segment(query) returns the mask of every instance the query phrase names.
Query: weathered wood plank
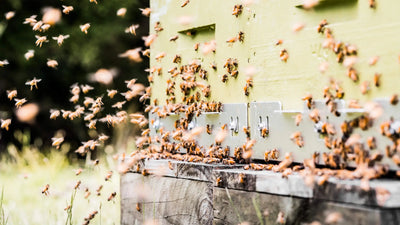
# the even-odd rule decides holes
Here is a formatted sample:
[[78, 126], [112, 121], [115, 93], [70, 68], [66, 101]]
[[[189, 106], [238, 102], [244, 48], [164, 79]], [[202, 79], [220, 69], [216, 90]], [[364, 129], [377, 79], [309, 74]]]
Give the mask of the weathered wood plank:
[[286, 224], [307, 224], [318, 220], [321, 224], [325, 224], [325, 220], [328, 215], [335, 212], [340, 213], [342, 219], [337, 224], [363, 224], [367, 225], [384, 224], [400, 224], [398, 210], [394, 210], [370, 208], [349, 204], [343, 204], [325, 201], [291, 197], [251, 192], [214, 187], [213, 194], [214, 218], [214, 224], [237, 224], [243, 222], [248, 222], [251, 224], [276, 224], [277, 217], [279, 212], [283, 212], [285, 216]]
[[[370, 190], [366, 191], [362, 189], [360, 180], [340, 180], [336, 178], [330, 178], [321, 186], [317, 185], [318, 176], [316, 177], [313, 186], [307, 185], [303, 177], [297, 173], [290, 175], [286, 178], [282, 177], [282, 174], [271, 171], [252, 171], [241, 169], [224, 169], [222, 170], [214, 170], [213, 175], [214, 186], [225, 187], [232, 189], [253, 191], [272, 194], [324, 200], [368, 206], [391, 208], [400, 208], [400, 181], [397, 180], [383, 179], [372, 180], [369, 182]], [[383, 197], [385, 201], [378, 201], [379, 195], [375, 189], [388, 190], [388, 195]], [[245, 177], [244, 184], [241, 184], [239, 178], [240, 174]], [[222, 182], [220, 182], [218, 186], [215, 182], [217, 178], [221, 178]]]
[[[142, 224], [148, 220], [155, 220], [160, 224], [177, 224], [212, 224], [213, 215], [212, 202], [212, 188], [210, 183], [183, 179], [179, 179], [164, 177], [159, 177], [154, 175], [144, 176], [134, 173], [128, 173], [121, 176], [121, 224], [125, 225]], [[140, 211], [135, 208], [138, 206]]]

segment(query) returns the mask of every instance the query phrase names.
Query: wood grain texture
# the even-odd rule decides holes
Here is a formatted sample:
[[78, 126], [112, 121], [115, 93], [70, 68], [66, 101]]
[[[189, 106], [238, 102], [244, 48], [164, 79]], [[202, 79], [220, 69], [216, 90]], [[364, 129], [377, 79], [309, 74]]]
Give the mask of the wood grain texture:
[[[360, 224], [364, 225], [387, 224], [397, 224], [400, 222], [398, 218], [399, 210], [387, 210], [370, 208], [348, 204], [343, 204], [325, 201], [266, 194], [221, 188], [215, 187], [213, 193], [214, 219], [214, 224], [237, 224], [243, 222], [248, 222], [251, 224], [277, 224], [276, 220], [279, 212], [283, 212], [285, 216], [286, 224], [307, 224], [314, 221], [318, 221], [325, 225], [325, 219], [330, 213], [337, 212], [341, 214], [342, 220], [335, 224]], [[268, 217], [262, 214], [267, 211]]]
[[[213, 215], [212, 202], [212, 189], [209, 183], [190, 180], [169, 178], [165, 177], [159, 177], [151, 175], [145, 177], [139, 174], [130, 173], [121, 176], [121, 224], [126, 225], [143, 224], [145, 221], [154, 220], [161, 224], [172, 224], [176, 225], [181, 224], [212, 224]], [[140, 212], [136, 208], [138, 203], [140, 207]]]

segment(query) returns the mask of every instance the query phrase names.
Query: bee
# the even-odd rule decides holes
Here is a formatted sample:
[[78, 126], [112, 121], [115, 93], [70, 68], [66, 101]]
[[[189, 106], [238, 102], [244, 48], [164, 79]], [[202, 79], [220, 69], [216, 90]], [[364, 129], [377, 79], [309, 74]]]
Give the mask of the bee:
[[370, 150], [372, 150], [376, 148], [376, 141], [375, 137], [368, 137], [366, 143], [367, 141], [367, 145]]
[[42, 47], [42, 44], [46, 42], [48, 42], [47, 37], [48, 36], [43, 36], [35, 35], [36, 39], [37, 39], [35, 43], [36, 45], [37, 46]]
[[369, 63], [370, 66], [372, 66], [376, 64], [378, 62], [379, 58], [378, 56], [374, 56], [370, 58], [368, 63]]
[[370, 85], [369, 81], [364, 81], [360, 86], [361, 93], [364, 95], [368, 93], [370, 89]]
[[148, 169], [143, 169], [142, 171], [142, 175], [145, 176], [149, 175], [148, 171], [146, 170]]
[[222, 186], [222, 178], [221, 177], [217, 177], [216, 182], [216, 186], [218, 187]]
[[283, 40], [281, 39], [280, 39], [276, 41], [275, 44], [277, 46], [283, 44]]
[[323, 19], [319, 24], [317, 28], [317, 32], [319, 33], [323, 33], [325, 29], [325, 26], [329, 25], [328, 24], [327, 20], [325, 19]]
[[149, 17], [151, 13], [152, 9], [151, 11], [151, 8], [147, 8], [143, 9], [140, 8], [138, 9], [142, 11], [142, 15], [147, 16], [145, 17]]
[[169, 41], [175, 41], [180, 37], [177, 35], [170, 37]]
[[199, 48], [200, 43], [199, 45], [199, 43], [195, 43], [194, 48], [195, 51], [197, 52]]
[[377, 73], [374, 74], [373, 82], [376, 87], [379, 87], [380, 85], [380, 80], [381, 74]]
[[6, 120], [0, 119], [1, 123], [1, 129], [4, 129], [8, 131], [9, 129], [9, 127], [11, 123], [11, 119], [4, 119]]
[[15, 16], [15, 11], [10, 11], [6, 13], [5, 12], [5, 16], [6, 20], [9, 20]]
[[116, 15], [120, 17], [124, 17], [127, 11], [127, 9], [125, 8], [121, 8], [117, 10]]
[[161, 27], [161, 23], [158, 21], [157, 21], [154, 26], [154, 30], [157, 32], [160, 32], [164, 29]]
[[210, 63], [210, 67], [214, 70], [217, 70], [217, 64], [215, 62], [211, 62], [213, 63]]
[[333, 213], [329, 213], [325, 219], [325, 223], [328, 224], [336, 224], [342, 221], [343, 219], [341, 213], [337, 212], [331, 212]]
[[178, 63], [176, 64], [181, 63], [181, 56], [179, 55], [175, 55], [173, 59], [173, 63]]
[[190, 1], [191, 0], [185, 0], [181, 5], [181, 7], [185, 7]]
[[136, 203], [136, 210], [139, 212], [141, 212], [141, 203]]
[[243, 132], [246, 134], [247, 138], [250, 138], [250, 127], [248, 126], [246, 127], [245, 125], [243, 128]]
[[139, 28], [139, 24], [134, 24], [130, 26], [125, 29], [125, 33], [129, 33], [135, 35], [136, 35], [136, 29]]
[[249, 91], [249, 86], [246, 84], [243, 88], [245, 96], [249, 96], [250, 92]]
[[123, 105], [127, 102], [125, 101], [120, 101], [122, 102], [118, 102], [113, 105], [112, 104], [112, 108], [115, 108], [122, 109]]
[[88, 32], [89, 27], [90, 29], [90, 23], [85, 23], [87, 24], [80, 25], [80, 27], [81, 31], [85, 33], [86, 35]]
[[75, 171], [75, 175], [77, 176], [81, 174], [83, 170], [80, 168]]
[[98, 138], [98, 139], [100, 142], [104, 142], [109, 139], [109, 136], [102, 134], [100, 134]]
[[370, 0], [368, 1], [369, 3], [369, 7], [373, 9], [377, 8], [376, 7], [376, 1], [374, 0]]
[[21, 99], [14, 98], [15, 102], [16, 102], [15, 105], [17, 108], [20, 108], [23, 104], [27, 102], [27, 100], [25, 98]]
[[[28, 60], [34, 57], [34, 50], [27, 50], [29, 51], [25, 53], [24, 56], [27, 61], [30, 61]], [[1, 66], [1, 62], [0, 64]]]
[[239, 175], [239, 183], [241, 184], [245, 184], [246, 177], [245, 174], [241, 173]]
[[278, 214], [276, 221], [277, 223], [281, 224], [285, 224], [286, 222], [286, 218], [285, 220], [284, 214], [281, 210]]
[[106, 181], [110, 180], [113, 174], [113, 171], [108, 171], [105, 177], [105, 181]]
[[397, 94], [393, 94], [390, 98], [389, 102], [391, 103], [389, 104], [396, 105], [397, 104], [399, 100], [398, 99], [398, 95]]
[[264, 158], [265, 162], [268, 162], [270, 158], [270, 156], [269, 156], [271, 152], [272, 151], [266, 150], [264, 154]]
[[233, 15], [237, 17], [242, 13], [243, 7], [241, 4], [237, 4], [236, 6], [235, 4], [232, 12], [232, 16]]
[[48, 59], [47, 64], [47, 66], [53, 68], [57, 68], [58, 64], [59, 63], [55, 60]]
[[26, 82], [25, 85], [29, 85], [30, 87], [31, 92], [34, 86], [37, 90], [38, 88], [37, 83], [41, 81], [41, 79], [36, 79], [35, 77], [31, 80]]
[[225, 41], [228, 43], [233, 43], [237, 41], [237, 37], [234, 37], [230, 38], [227, 40]]
[[226, 137], [228, 132], [224, 129], [221, 129], [215, 136], [215, 142], [218, 146], [219, 145], [224, 141]]
[[347, 75], [353, 82], [357, 82], [359, 79], [358, 74], [356, 70], [354, 68], [350, 67], [347, 71]]
[[86, 189], [84, 197], [86, 200], [91, 194], [91, 192], [87, 189]]
[[59, 36], [53, 37], [52, 38], [52, 39], [57, 41], [58, 46], [60, 46], [65, 42], [63, 41], [71, 36], [69, 35], [64, 35], [60, 34]]
[[59, 150], [60, 145], [63, 143], [64, 139], [64, 137], [58, 137], [60, 138], [54, 137], [50, 139], [52, 140], [52, 146], [55, 146], [57, 150], [58, 148]]
[[229, 75], [226, 74], [222, 75], [221, 81], [224, 83], [227, 82], [228, 78], [228, 76]]
[[275, 148], [271, 150], [270, 155], [270, 159], [274, 159], [275, 160], [279, 158], [279, 150]]
[[261, 135], [263, 138], [267, 137], [267, 136], [269, 133], [269, 129], [265, 127], [264, 126], [261, 130]]
[[287, 51], [288, 50], [284, 49], [280, 51], [280, 59], [285, 62], [286, 62], [289, 56]]
[[302, 23], [298, 23], [294, 24], [292, 28], [293, 32], [297, 32], [303, 29], [305, 25]]
[[110, 201], [114, 198], [115, 198], [116, 194], [116, 192], [112, 192], [108, 198], [107, 200]]
[[9, 61], [6, 59], [2, 60], [0, 60], [0, 67], [4, 67], [4, 66], [9, 64]]
[[320, 117], [319, 110], [317, 109], [312, 110], [309, 114], [309, 118], [315, 123], [318, 123], [320, 121]]
[[302, 115], [303, 114], [299, 113], [295, 116], [295, 125], [298, 126], [299, 126], [299, 125], [302, 120]]
[[49, 193], [49, 189], [50, 185], [48, 184], [46, 184], [42, 191], [42, 195], [43, 194], [47, 196]]
[[13, 101], [11, 100], [17, 96], [17, 90], [7, 90], [7, 98], [11, 101]]

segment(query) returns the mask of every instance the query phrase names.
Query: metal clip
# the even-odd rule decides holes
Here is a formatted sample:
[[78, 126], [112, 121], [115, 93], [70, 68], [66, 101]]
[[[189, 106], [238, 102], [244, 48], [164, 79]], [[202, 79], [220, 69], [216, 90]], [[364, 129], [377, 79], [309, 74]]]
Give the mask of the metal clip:
[[232, 135], [234, 133], [238, 133], [239, 131], [238, 124], [239, 126], [239, 119], [237, 116], [236, 119], [234, 117], [230, 117], [229, 129], [230, 130], [232, 131]]
[[259, 118], [258, 128], [260, 132], [260, 136], [264, 138], [268, 136], [269, 132], [269, 120], [268, 115], [265, 120], [266, 121], [263, 121], [261, 115]]

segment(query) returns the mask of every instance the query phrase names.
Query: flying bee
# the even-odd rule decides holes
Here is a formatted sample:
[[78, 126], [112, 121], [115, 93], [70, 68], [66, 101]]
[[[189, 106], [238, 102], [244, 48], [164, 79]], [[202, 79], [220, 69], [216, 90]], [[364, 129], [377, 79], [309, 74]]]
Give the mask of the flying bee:
[[16, 100], [15, 106], [18, 108], [20, 108], [23, 104], [27, 102], [27, 100], [25, 98], [21, 99], [14, 98], [15, 102]]
[[4, 66], [9, 64], [9, 61], [6, 59], [2, 60], [0, 60], [0, 67], [4, 67]]
[[118, 102], [113, 105], [112, 104], [112, 108], [115, 108], [122, 109], [123, 105], [127, 102], [125, 101], [120, 101], [122, 102]]
[[7, 96], [10, 101], [17, 96], [17, 90], [7, 90]]
[[136, 35], [136, 29], [139, 28], [139, 24], [134, 24], [130, 26], [125, 29], [125, 33], [129, 33], [135, 35]]
[[124, 17], [127, 11], [127, 9], [125, 8], [121, 8], [117, 10], [116, 15], [120, 17]]
[[373, 82], [376, 87], [379, 87], [380, 86], [380, 82], [381, 74], [379, 73], [375, 73], [374, 75]]
[[69, 14], [72, 10], [73, 12], [74, 7], [73, 9], [73, 6], [68, 6], [62, 5], [63, 9], [63, 13], [65, 14]]
[[358, 74], [356, 70], [354, 68], [350, 67], [347, 71], [347, 75], [353, 82], [357, 82], [359, 79]]
[[320, 121], [320, 117], [319, 110], [317, 109], [315, 109], [311, 111], [309, 115], [309, 117], [314, 123], [318, 123]]
[[57, 68], [58, 64], [59, 63], [55, 60], [49, 59], [47, 59], [48, 61], [47, 62], [47, 66], [53, 68]]
[[280, 39], [276, 41], [275, 44], [276, 46], [279, 45], [283, 44], [283, 40], [281, 39]]
[[76, 177], [77, 176], [80, 175], [83, 170], [81, 169], [83, 168], [78, 168], [75, 172]]
[[42, 47], [42, 45], [43, 43], [48, 42], [47, 37], [48, 36], [43, 36], [35, 35], [36, 39], [37, 39], [35, 43], [37, 46]]
[[52, 137], [54, 138], [51, 138], [52, 142], [52, 146], [55, 146], [57, 150], [58, 149], [59, 149], [61, 144], [63, 143], [64, 139], [64, 137], [58, 137], [60, 138], [56, 137]]
[[376, 7], [376, 1], [374, 0], [370, 0], [368, 1], [369, 3], [369, 7], [373, 9], [377, 8]]
[[173, 59], [173, 63], [178, 63], [176, 64], [181, 63], [181, 56], [179, 55], [175, 55]]
[[5, 12], [5, 16], [6, 20], [9, 20], [15, 16], [15, 11], [10, 11], [6, 13]]
[[85, 23], [87, 24], [80, 25], [80, 27], [81, 31], [85, 33], [86, 35], [88, 32], [89, 27], [90, 29], [90, 23]]
[[38, 89], [37, 84], [37, 83], [41, 81], [41, 79], [36, 79], [35, 77], [31, 80], [26, 82], [25, 85], [29, 85], [30, 87], [31, 92], [33, 88], [34, 86], [37, 90]]
[[159, 61], [166, 56], [166, 53], [164, 52], [162, 52], [158, 54], [155, 58], [158, 62]]
[[47, 184], [46, 184], [42, 191], [42, 194], [45, 194], [47, 196], [49, 193], [49, 186], [51, 185]]
[[60, 117], [60, 111], [58, 110], [50, 109], [50, 119], [56, 119], [59, 115]]
[[284, 49], [280, 51], [280, 55], [279, 55], [281, 60], [285, 62], [287, 62], [287, 60], [289, 57], [289, 55], [286, 49]]
[[105, 181], [106, 181], [110, 180], [113, 174], [113, 171], [108, 171], [105, 177]]
[[27, 61], [30, 61], [28, 60], [34, 57], [34, 50], [27, 50], [29, 51], [25, 53], [24, 56]]
[[141, 203], [136, 203], [136, 210], [139, 212], [141, 212]]
[[1, 129], [4, 129], [8, 131], [9, 130], [9, 126], [11, 123], [11, 119], [4, 119], [6, 120], [0, 119], [1, 125]]
[[230, 38], [227, 40], [225, 41], [228, 43], [233, 43], [237, 41], [237, 37], [236, 36], [234, 37]]
[[140, 8], [138, 9], [142, 11], [142, 15], [147, 16], [145, 17], [149, 17], [151, 13], [152, 9], [151, 11], [151, 8], [146, 8], [144, 9]]

